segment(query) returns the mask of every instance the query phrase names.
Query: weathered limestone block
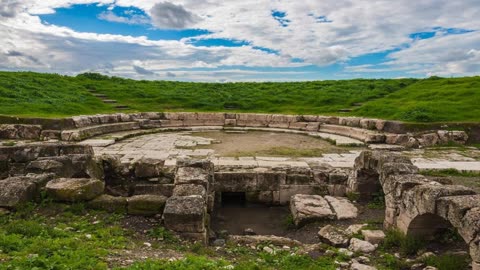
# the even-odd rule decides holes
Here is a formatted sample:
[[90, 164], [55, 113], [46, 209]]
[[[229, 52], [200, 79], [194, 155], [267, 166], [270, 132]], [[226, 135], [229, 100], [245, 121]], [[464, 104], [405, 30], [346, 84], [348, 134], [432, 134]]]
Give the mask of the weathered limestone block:
[[245, 171], [237, 171], [233, 172], [215, 172], [215, 191], [226, 192], [251, 191], [257, 190], [257, 175], [255, 172]]
[[348, 175], [346, 172], [342, 170], [337, 169], [329, 173], [328, 178], [328, 183], [331, 184], [337, 184], [339, 185], [346, 184], [348, 179]]
[[337, 197], [345, 197], [347, 193], [347, 186], [345, 185], [327, 185], [328, 193], [329, 195]]
[[386, 236], [384, 232], [381, 230], [362, 230], [361, 232], [367, 242], [369, 242], [372, 244], [380, 244], [384, 240]]
[[271, 119], [271, 115], [265, 114], [237, 114], [237, 124], [238, 126], [257, 127], [268, 127], [269, 123]]
[[233, 235], [228, 238], [232, 243], [246, 245], [256, 245], [264, 243], [270, 243], [273, 245], [282, 247], [285, 246], [293, 247], [298, 246], [302, 246], [302, 243], [296, 240], [284, 237], [276, 236], [270, 235], [272, 236], [264, 235]]
[[[60, 173], [65, 172], [64, 167], [64, 163], [57, 160], [59, 159], [55, 157], [56, 158], [48, 159], [41, 159], [30, 162], [26, 167], [27, 171], [34, 173], [43, 172], [47, 172]], [[70, 168], [72, 165], [71, 160], [68, 160], [66, 157], [63, 157], [65, 163], [69, 162], [70, 161]], [[64, 177], [68, 177], [71, 175], [65, 175], [64, 173]]]
[[134, 165], [135, 167], [135, 176], [138, 178], [150, 178], [157, 177], [161, 175], [162, 168], [164, 164], [165, 160], [149, 159], [144, 158], [140, 160]]
[[98, 135], [128, 130], [135, 130], [140, 128], [140, 123], [136, 122], [123, 122], [125, 123], [102, 124], [85, 127], [74, 130], [63, 130], [61, 134], [61, 139], [64, 141], [78, 141]]
[[439, 137], [437, 133], [426, 133], [428, 134], [424, 134], [419, 137], [418, 140], [421, 146], [428, 147], [436, 145], [439, 143]]
[[404, 193], [403, 200], [405, 207], [405, 212], [408, 213], [417, 212], [411, 216], [416, 216], [416, 214], [435, 213], [436, 209], [437, 200], [443, 197], [461, 195], [474, 195], [475, 193], [472, 189], [462, 186], [456, 185], [452, 185], [446, 186], [438, 184], [429, 184], [425, 185], [419, 185]]
[[269, 205], [273, 204], [273, 191], [248, 191], [250, 192], [246, 192], [246, 200], [249, 202], [256, 203], [260, 203]]
[[81, 178], [77, 179], [71, 178], [60, 178], [51, 181], [47, 183], [46, 188], [47, 194], [55, 200], [60, 201], [71, 202], [88, 201], [93, 199], [97, 197], [103, 193], [104, 189], [104, 182], [96, 179], [89, 179]]
[[360, 122], [361, 118], [353, 117], [340, 117], [339, 120], [339, 125], [354, 127], [360, 127]]
[[14, 208], [21, 204], [31, 201], [38, 195], [37, 185], [33, 181], [28, 181], [19, 177], [12, 177], [0, 181], [0, 207], [10, 208]]
[[374, 130], [376, 129], [377, 121], [379, 120], [373, 119], [361, 119], [359, 123], [360, 127], [364, 129]]
[[185, 184], [181, 185], [176, 185], [173, 190], [173, 196], [183, 196], [198, 195], [205, 199], [207, 199], [207, 192], [204, 186], [200, 185], [190, 184]]
[[353, 262], [350, 267], [350, 270], [377, 270], [377, 268], [372, 266], [367, 265], [359, 263], [360, 262]]
[[311, 172], [306, 172], [308, 173], [290, 173], [286, 175], [286, 185], [308, 185], [315, 184], [314, 179], [310, 173]]
[[465, 144], [468, 139], [468, 136], [466, 132], [462, 131], [454, 131], [439, 130], [437, 133], [439, 137], [439, 143], [441, 144], [456, 143], [461, 144]]
[[386, 134], [385, 137], [386, 135], [385, 143], [389, 144], [400, 145], [405, 145], [408, 143], [409, 137], [408, 135], [404, 134]]
[[90, 208], [98, 210], [103, 210], [108, 212], [121, 213], [125, 213], [127, 210], [127, 198], [125, 197], [106, 195], [108, 194], [103, 194], [96, 198], [91, 201], [88, 202], [87, 206]]
[[61, 131], [59, 130], [42, 130], [40, 135], [40, 139], [43, 140], [60, 140], [61, 138]]
[[[450, 222], [454, 227], [459, 228], [463, 227], [463, 220], [465, 215], [467, 211], [480, 205], [480, 193], [475, 195], [457, 196], [453, 196], [445, 197], [438, 199], [436, 206], [436, 214], [442, 217]], [[480, 230], [480, 220], [477, 228], [473, 227], [476, 230]], [[459, 233], [468, 235], [468, 233]], [[470, 236], [474, 236], [471, 233]]]
[[324, 199], [327, 200], [331, 207], [338, 220], [348, 219], [352, 219], [357, 217], [358, 215], [358, 209], [346, 198], [339, 197], [325, 196]]
[[349, 245], [348, 249], [354, 252], [369, 253], [375, 251], [376, 247], [372, 244], [366, 241], [361, 240], [356, 238], [352, 238], [350, 241], [350, 245]]
[[276, 191], [280, 190], [280, 185], [282, 185], [286, 183], [287, 176], [285, 172], [277, 172], [271, 171], [273, 172], [259, 172], [257, 175], [257, 189], [263, 191]]
[[322, 196], [316, 195], [308, 195], [298, 194], [291, 197], [290, 205], [290, 209], [296, 226], [300, 226], [305, 224], [309, 222], [315, 222], [315, 221], [332, 219], [336, 216], [332, 211], [327, 201]]
[[316, 115], [301, 115], [297, 117], [299, 118], [301, 122], [319, 122], [319, 120], [318, 120], [320, 116]]
[[323, 227], [322, 227], [318, 233], [318, 235], [321, 241], [335, 247], [345, 247], [348, 245], [349, 239], [347, 235], [346, 235], [340, 230], [336, 228], [331, 225], [327, 225]]
[[11, 124], [7, 125], [0, 125], [0, 139], [18, 139], [37, 140], [40, 138], [41, 130], [42, 130], [41, 126], [35, 125], [29, 125], [17, 124], [9, 125]]
[[127, 210], [128, 214], [135, 215], [149, 216], [152, 215], [161, 214], [166, 204], [167, 197], [159, 195], [136, 195], [127, 198]]
[[339, 125], [339, 117], [331, 116], [318, 116], [318, 117], [317, 121], [321, 123], [321, 124], [338, 125]]
[[138, 183], [140, 184], [135, 184], [134, 189], [134, 195], [160, 195], [168, 197], [172, 196], [175, 185], [173, 184], [151, 183]]
[[282, 204], [286, 204], [291, 201], [291, 197], [294, 195], [298, 194], [313, 195], [327, 195], [328, 191], [327, 186], [309, 185], [282, 185], [280, 186], [279, 197], [279, 203]]
[[187, 232], [196, 233], [205, 232], [206, 228], [205, 224], [206, 222], [206, 204], [205, 199], [198, 195], [194, 195], [190, 196], [173, 196], [168, 199], [165, 206], [163, 217], [166, 228], [178, 232]]
[[177, 173], [175, 179], [175, 184], [179, 185], [184, 184], [196, 184], [204, 186], [208, 191], [209, 187], [209, 178], [210, 178], [209, 174], [205, 169], [194, 167], [182, 167], [178, 168]]
[[224, 125], [227, 127], [235, 127], [237, 124], [237, 120], [235, 119], [225, 119]]

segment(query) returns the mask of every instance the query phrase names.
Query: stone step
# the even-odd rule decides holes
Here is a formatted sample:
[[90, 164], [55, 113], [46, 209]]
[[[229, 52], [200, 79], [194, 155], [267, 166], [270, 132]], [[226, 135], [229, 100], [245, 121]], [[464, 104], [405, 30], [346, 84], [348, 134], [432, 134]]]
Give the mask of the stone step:
[[118, 102], [116, 100], [104, 99], [103, 98], [102, 102], [108, 104], [114, 104]]
[[140, 123], [136, 122], [124, 122], [120, 123], [108, 124], [90, 126], [78, 129], [70, 130], [66, 130], [62, 131], [61, 136], [62, 141], [79, 141], [99, 135], [127, 130], [131, 130], [140, 129]]
[[97, 93], [94, 94], [92, 95], [98, 98], [107, 98], [109, 97], [104, 94], [95, 94]]
[[362, 141], [366, 143], [384, 143], [386, 138], [384, 134], [371, 130], [361, 129], [363, 128], [356, 128], [347, 126], [333, 125], [329, 125], [323, 124], [325, 125], [321, 125], [319, 131], [321, 132], [335, 134], [349, 137], [357, 139]]
[[339, 109], [338, 112], [345, 113], [354, 111], [351, 109]]
[[120, 110], [126, 110], [130, 108], [126, 105], [118, 105], [113, 108]]

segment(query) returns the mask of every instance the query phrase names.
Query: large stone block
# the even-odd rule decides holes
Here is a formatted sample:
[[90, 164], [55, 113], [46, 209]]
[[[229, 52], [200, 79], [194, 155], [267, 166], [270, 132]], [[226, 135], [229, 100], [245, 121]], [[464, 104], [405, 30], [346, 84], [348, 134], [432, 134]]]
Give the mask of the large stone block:
[[257, 175], [257, 189], [263, 191], [276, 191], [280, 190], [280, 185], [284, 185], [286, 182], [286, 177], [287, 177], [285, 172], [275, 172], [271, 171], [273, 172], [259, 172]]
[[136, 183], [134, 187], [134, 195], [160, 195], [168, 197], [172, 196], [175, 185], [173, 184], [150, 183], [149, 183]]
[[325, 196], [324, 198], [330, 205], [335, 215], [338, 220], [348, 219], [352, 219], [357, 217], [358, 215], [358, 209], [346, 198], [339, 197]]
[[136, 195], [127, 198], [127, 210], [128, 214], [135, 215], [150, 216], [152, 215], [161, 214], [163, 209], [164, 209], [167, 198], [165, 196], [157, 195]]
[[166, 228], [177, 232], [181, 232], [198, 233], [205, 232], [206, 228], [205, 224], [206, 222], [206, 204], [205, 199], [198, 195], [194, 195], [190, 196], [172, 196], [167, 200], [163, 216], [164, 222]]
[[179, 185], [184, 184], [195, 184], [204, 186], [207, 191], [209, 188], [210, 176], [209, 172], [202, 168], [194, 167], [180, 167], [177, 171], [175, 179], [175, 184]]
[[305, 224], [309, 222], [313, 222], [323, 220], [329, 220], [334, 219], [335, 215], [331, 209], [329, 203], [322, 196], [316, 195], [310, 195], [298, 194], [291, 197], [290, 205], [290, 209], [296, 226], [300, 226]]
[[253, 191], [257, 190], [257, 174], [254, 172], [248, 172], [239, 171], [235, 172], [215, 172], [215, 191], [224, 192], [238, 192]]
[[125, 213], [127, 210], [127, 198], [125, 197], [118, 197], [105, 194], [104, 194], [88, 202], [87, 206], [90, 208], [98, 210], [103, 210], [109, 212], [121, 213]]
[[51, 181], [47, 183], [46, 188], [47, 194], [55, 200], [58, 201], [73, 202], [88, 201], [93, 199], [97, 197], [103, 193], [104, 189], [104, 182], [96, 179], [82, 179], [64, 178], [60, 178]]
[[161, 175], [162, 168], [164, 164], [165, 160], [152, 159], [148, 159], [144, 158], [140, 160], [135, 164], [135, 176], [138, 178], [152, 178], [157, 177]]
[[190, 184], [184, 184], [182, 185], [176, 185], [173, 190], [173, 196], [185, 196], [198, 195], [205, 199], [206, 199], [207, 193], [207, 192], [204, 186], [200, 185]]
[[38, 195], [37, 187], [35, 183], [18, 177], [13, 177], [0, 181], [0, 207], [10, 208], [14, 208], [21, 204], [31, 201]]
[[280, 186], [279, 197], [279, 203], [282, 204], [287, 204], [290, 200], [292, 196], [298, 194], [319, 195], [327, 195], [328, 191], [326, 186], [310, 185], [282, 185]]

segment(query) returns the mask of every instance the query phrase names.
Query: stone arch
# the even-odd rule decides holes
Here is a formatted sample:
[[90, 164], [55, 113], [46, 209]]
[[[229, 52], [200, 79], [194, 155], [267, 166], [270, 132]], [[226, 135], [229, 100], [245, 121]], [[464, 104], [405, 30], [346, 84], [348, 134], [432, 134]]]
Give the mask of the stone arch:
[[407, 158], [395, 153], [378, 151], [363, 151], [355, 161], [353, 176], [349, 181], [348, 185], [349, 191], [359, 193], [360, 197], [369, 197], [371, 191], [361, 186], [378, 180], [385, 195], [385, 205], [386, 203], [384, 226], [388, 228], [396, 228], [406, 234], [420, 234], [427, 235], [442, 227], [453, 226], [469, 246], [473, 269], [480, 270], [480, 196], [470, 189], [462, 186], [452, 185], [444, 185], [430, 181], [422, 175], [418, 174], [418, 168]]

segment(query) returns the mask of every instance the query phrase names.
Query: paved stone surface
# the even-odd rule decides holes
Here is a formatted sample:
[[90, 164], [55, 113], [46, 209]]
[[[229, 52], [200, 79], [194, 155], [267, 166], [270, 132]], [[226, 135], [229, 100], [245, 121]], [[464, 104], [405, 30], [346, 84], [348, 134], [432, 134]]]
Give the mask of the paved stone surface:
[[[352, 168], [355, 160], [361, 151], [352, 151], [342, 154], [334, 153], [324, 154], [319, 157], [295, 158], [259, 156], [255, 157], [241, 157], [237, 158], [216, 156], [214, 150], [208, 149], [208, 145], [215, 143], [214, 139], [206, 137], [191, 136], [191, 132], [210, 130], [218, 130], [219, 128], [198, 127], [189, 129], [189, 131], [166, 132], [144, 135], [126, 139], [123, 138], [133, 135], [139, 135], [143, 131], [121, 132], [102, 137], [85, 140], [81, 144], [93, 145], [96, 155], [108, 154], [120, 156], [122, 162], [134, 162], [142, 158], [163, 159], [166, 163], [174, 165], [177, 158], [190, 157], [204, 157], [210, 159], [216, 166], [253, 168], [258, 167], [271, 168], [280, 167], [292, 168], [297, 167], [304, 168], [325, 164], [338, 168]], [[452, 168], [463, 171], [480, 171], [480, 150], [472, 149], [467, 150], [443, 149], [439, 150], [419, 149], [408, 151], [401, 151], [401, 153], [412, 158], [413, 164], [421, 169], [445, 169]], [[341, 136], [317, 132], [307, 133], [312, 136], [336, 141], [338, 145], [344, 145], [359, 144], [357, 140]], [[251, 130], [262, 131], [262, 128], [236, 128], [227, 132], [247, 132]], [[386, 148], [398, 152], [400, 148], [393, 146], [376, 145], [375, 148]], [[287, 130], [291, 133], [303, 133], [299, 131]], [[201, 149], [194, 149], [198, 146], [206, 146]], [[286, 132], [281, 129], [273, 129], [282, 132]], [[118, 142], [114, 142], [119, 139], [125, 139]], [[272, 129], [265, 129], [265, 131], [272, 131]]]

